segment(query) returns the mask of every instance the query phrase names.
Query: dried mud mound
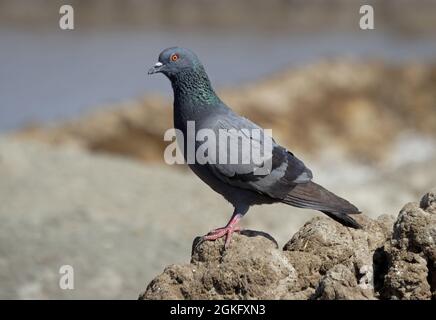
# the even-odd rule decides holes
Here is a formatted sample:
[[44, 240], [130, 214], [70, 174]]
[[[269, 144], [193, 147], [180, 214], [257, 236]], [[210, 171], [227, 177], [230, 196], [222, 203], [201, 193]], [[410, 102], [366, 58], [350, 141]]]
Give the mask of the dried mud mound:
[[280, 251], [272, 236], [256, 231], [247, 231], [235, 236], [229, 249], [223, 251], [223, 241], [209, 242], [200, 242], [198, 237], [194, 242], [191, 260], [189, 264], [169, 266], [149, 284], [139, 299], [431, 299], [436, 297], [436, 189], [424, 195], [420, 203], [410, 203], [405, 205], [395, 222], [393, 217], [385, 215], [375, 220], [362, 216], [357, 218], [364, 227], [360, 230], [349, 229], [327, 218], [315, 218], [303, 226]]

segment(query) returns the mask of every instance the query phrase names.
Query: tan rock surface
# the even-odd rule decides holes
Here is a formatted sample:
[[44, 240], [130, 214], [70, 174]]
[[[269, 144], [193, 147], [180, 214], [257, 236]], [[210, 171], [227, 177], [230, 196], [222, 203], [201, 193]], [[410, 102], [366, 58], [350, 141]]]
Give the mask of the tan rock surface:
[[223, 250], [223, 240], [212, 242], [203, 242], [194, 246], [191, 262], [187, 264], [169, 266], [149, 284], [139, 299], [379, 299], [430, 299], [435, 296], [435, 257], [436, 221], [434, 213], [435, 201], [435, 192], [430, 192], [421, 199], [421, 209], [417, 203], [407, 204], [401, 211], [396, 221], [391, 216], [381, 216], [375, 220], [361, 215], [359, 221], [364, 227], [360, 230], [349, 229], [327, 218], [314, 218], [303, 226], [280, 251], [268, 235], [252, 232], [235, 236], [230, 248]]

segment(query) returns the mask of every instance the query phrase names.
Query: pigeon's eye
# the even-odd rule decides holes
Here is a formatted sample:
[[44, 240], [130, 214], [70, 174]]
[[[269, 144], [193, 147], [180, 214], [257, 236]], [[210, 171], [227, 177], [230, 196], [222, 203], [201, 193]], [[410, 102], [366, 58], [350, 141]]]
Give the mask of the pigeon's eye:
[[174, 62], [178, 60], [179, 59], [179, 55], [177, 54], [172, 54], [170, 58], [170, 60]]

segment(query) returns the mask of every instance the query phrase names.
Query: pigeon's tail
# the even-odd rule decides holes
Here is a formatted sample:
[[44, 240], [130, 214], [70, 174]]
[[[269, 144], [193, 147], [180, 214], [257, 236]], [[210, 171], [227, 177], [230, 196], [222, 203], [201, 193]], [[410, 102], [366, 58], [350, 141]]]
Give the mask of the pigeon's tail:
[[348, 214], [357, 214], [361, 213], [356, 207], [346, 200], [337, 196], [316, 183], [310, 181], [310, 182], [302, 184], [297, 184], [286, 196], [282, 201], [283, 202], [290, 205], [301, 208], [307, 208], [321, 211], [338, 222], [348, 227], [359, 229], [362, 227]]

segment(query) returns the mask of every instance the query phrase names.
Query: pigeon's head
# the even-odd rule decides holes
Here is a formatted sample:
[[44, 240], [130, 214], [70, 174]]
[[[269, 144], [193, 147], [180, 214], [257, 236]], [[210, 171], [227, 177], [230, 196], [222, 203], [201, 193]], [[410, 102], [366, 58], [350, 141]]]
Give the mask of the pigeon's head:
[[181, 72], [191, 70], [195, 70], [202, 67], [202, 66], [197, 56], [193, 52], [188, 49], [177, 47], [172, 47], [164, 50], [160, 53], [158, 61], [153, 67], [149, 69], [148, 74], [162, 73], [170, 78], [176, 75]]

